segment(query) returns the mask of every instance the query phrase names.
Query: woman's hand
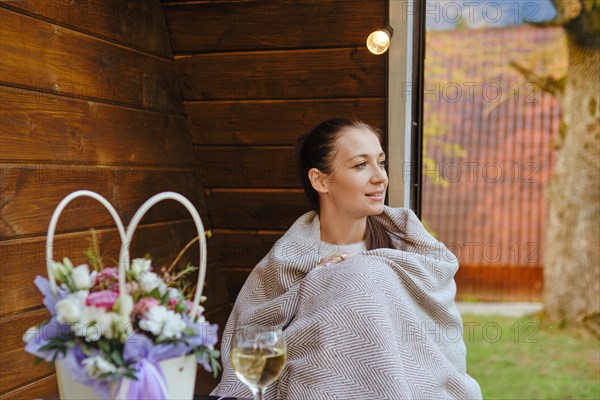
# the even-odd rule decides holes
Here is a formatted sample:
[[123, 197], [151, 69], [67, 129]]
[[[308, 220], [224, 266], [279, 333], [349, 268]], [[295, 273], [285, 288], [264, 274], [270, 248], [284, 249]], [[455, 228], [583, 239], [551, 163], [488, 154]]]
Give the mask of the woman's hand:
[[337, 254], [322, 259], [320, 263], [317, 265], [330, 266], [336, 264], [343, 261], [352, 256], [356, 255], [358, 253], [352, 253], [345, 252]]

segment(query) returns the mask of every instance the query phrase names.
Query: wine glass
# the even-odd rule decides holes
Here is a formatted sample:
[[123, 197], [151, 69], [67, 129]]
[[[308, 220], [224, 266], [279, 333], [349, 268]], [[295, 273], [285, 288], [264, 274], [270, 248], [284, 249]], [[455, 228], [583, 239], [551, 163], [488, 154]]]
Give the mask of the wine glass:
[[247, 325], [236, 329], [232, 343], [231, 358], [231, 364], [238, 378], [249, 387], [253, 394], [254, 400], [263, 400], [264, 393], [268, 385], [274, 382], [282, 372], [286, 357], [286, 346], [281, 328], [270, 326]]

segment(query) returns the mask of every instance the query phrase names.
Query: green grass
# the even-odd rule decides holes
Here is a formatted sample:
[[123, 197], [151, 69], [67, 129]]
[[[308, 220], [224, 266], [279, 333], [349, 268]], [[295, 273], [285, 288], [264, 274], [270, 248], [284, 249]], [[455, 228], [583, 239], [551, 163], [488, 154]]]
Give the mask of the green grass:
[[600, 342], [597, 338], [585, 337], [573, 332], [542, 325], [537, 317], [520, 318], [464, 315], [464, 338], [467, 348], [467, 361], [468, 371], [479, 383], [482, 389], [484, 399], [591, 399], [596, 400], [600, 399]]

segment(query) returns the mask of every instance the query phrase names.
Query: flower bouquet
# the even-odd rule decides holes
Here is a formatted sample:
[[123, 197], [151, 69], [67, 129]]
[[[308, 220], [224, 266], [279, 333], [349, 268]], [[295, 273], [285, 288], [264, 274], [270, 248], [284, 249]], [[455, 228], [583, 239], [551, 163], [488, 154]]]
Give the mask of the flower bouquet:
[[[47, 263], [48, 279], [38, 276], [34, 282], [44, 296], [43, 302], [51, 314], [50, 320], [27, 331], [24, 337], [27, 352], [35, 355], [37, 361], [55, 362], [61, 398], [147, 399], [193, 398], [197, 362], [216, 375], [220, 367], [218, 362], [219, 352], [213, 348], [217, 341], [217, 326], [209, 324], [202, 315], [203, 309], [200, 305], [206, 266], [206, 244], [203, 225], [197, 212], [189, 201], [177, 193], [165, 192], [152, 197], [134, 215], [126, 232], [115, 210], [106, 199], [91, 191], [77, 191], [63, 199], [53, 214], [48, 231], [47, 244]], [[180, 279], [197, 269], [191, 266], [176, 274], [171, 271], [177, 260], [170, 267], [155, 271], [150, 260], [139, 258], [129, 261], [128, 245], [142, 216], [151, 206], [164, 199], [179, 200], [191, 213], [199, 233], [200, 253], [200, 268], [194, 299], [190, 300], [190, 287]], [[80, 196], [96, 198], [109, 210], [117, 225], [122, 241], [118, 267], [103, 268], [101, 258], [91, 257], [92, 269], [86, 264], [75, 266], [66, 257], [61, 263], [52, 260], [52, 240], [58, 218], [65, 206], [73, 199]]]

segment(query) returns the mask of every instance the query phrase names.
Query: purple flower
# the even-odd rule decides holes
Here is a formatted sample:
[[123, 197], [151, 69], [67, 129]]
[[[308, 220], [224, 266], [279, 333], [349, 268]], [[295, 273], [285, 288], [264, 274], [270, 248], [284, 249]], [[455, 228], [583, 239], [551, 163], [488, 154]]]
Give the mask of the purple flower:
[[49, 362], [53, 361], [55, 359], [60, 359], [64, 356], [56, 349], [41, 349], [45, 346], [49, 345], [52, 339], [58, 339], [62, 341], [66, 341], [70, 340], [70, 330], [69, 326], [59, 322], [53, 317], [49, 322], [43, 325], [38, 329], [31, 333], [27, 332], [24, 338], [26, 341], [25, 351]]
[[202, 322], [200, 323], [193, 323], [189, 325], [196, 330], [195, 335], [188, 336], [184, 339], [189, 343], [191, 348], [199, 347], [203, 345], [208, 346], [214, 346], [218, 341], [218, 324], [211, 324], [207, 322]]
[[66, 297], [68, 293], [67, 291], [57, 286], [57, 294], [58, 295], [54, 296], [51, 290], [50, 284], [47, 278], [38, 275], [34, 280], [35, 285], [36, 285], [44, 297], [43, 303], [50, 312], [52, 316], [56, 316], [56, 302]]

